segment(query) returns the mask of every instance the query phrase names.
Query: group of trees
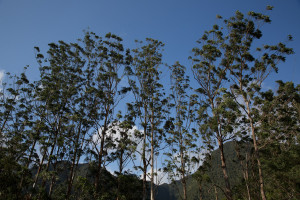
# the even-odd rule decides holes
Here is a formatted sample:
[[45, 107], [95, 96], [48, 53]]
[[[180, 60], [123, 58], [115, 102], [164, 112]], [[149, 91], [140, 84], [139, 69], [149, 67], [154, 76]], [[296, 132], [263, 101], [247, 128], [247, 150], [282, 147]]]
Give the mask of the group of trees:
[[[197, 41], [198, 46], [193, 49], [191, 58], [192, 64], [191, 69], [194, 79], [189, 78], [187, 68], [178, 62], [168, 67], [170, 78], [170, 84], [161, 78], [163, 64], [162, 60], [164, 44], [157, 40], [147, 38], [144, 42], [137, 41], [137, 49], [124, 49], [121, 38], [111, 33], [101, 37], [92, 32], [85, 32], [85, 37], [76, 43], [50, 43], [46, 57], [41, 53], [39, 48], [35, 46], [37, 62], [40, 66], [40, 80], [29, 82], [25, 72], [19, 75], [9, 75], [9, 80], [2, 84], [0, 102], [0, 198], [8, 199], [149, 199], [154, 200], [158, 175], [158, 167], [166, 173], [171, 181], [181, 187], [179, 191], [181, 199], [189, 199], [188, 181], [203, 157], [202, 152], [210, 153], [215, 147], [219, 148], [224, 185], [219, 185], [213, 182], [204, 169], [209, 162], [209, 155], [195, 174], [199, 187], [199, 198], [202, 199], [202, 185], [207, 181], [222, 190], [226, 199], [297, 199], [299, 191], [299, 150], [300, 86], [295, 87], [293, 83], [279, 81], [279, 90], [275, 92], [262, 90], [262, 84], [272, 71], [278, 72], [277, 64], [285, 61], [285, 56], [294, 52], [283, 43], [272, 45], [266, 45], [256, 48], [257, 40], [262, 37], [260, 26], [271, 21], [269, 17], [260, 13], [250, 12], [245, 16], [237, 11], [235, 16], [224, 20], [220, 17], [221, 25], [215, 25]], [[225, 158], [224, 145], [226, 141], [235, 141], [237, 158], [242, 168], [243, 178], [240, 185], [231, 185], [228, 170], [231, 166]], [[119, 166], [113, 177], [106, 170], [106, 166], [111, 164]], [[134, 167], [138, 173], [142, 175], [142, 179], [126, 170], [129, 166]], [[157, 160], [159, 156], [166, 160], [162, 166], [157, 166]], [[82, 162], [89, 163], [83, 167]]]

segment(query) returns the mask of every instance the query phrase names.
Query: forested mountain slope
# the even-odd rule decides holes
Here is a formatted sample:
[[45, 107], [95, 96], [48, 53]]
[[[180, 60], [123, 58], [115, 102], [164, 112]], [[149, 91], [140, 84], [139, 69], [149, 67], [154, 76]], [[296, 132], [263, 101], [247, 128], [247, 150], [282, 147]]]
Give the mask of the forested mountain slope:
[[[221, 163], [219, 150], [217, 149], [211, 153], [211, 158], [207, 160], [204, 169], [207, 173], [210, 178], [210, 182], [203, 183], [202, 190], [203, 194], [202, 195], [204, 200], [215, 199], [215, 194], [214, 183], [216, 186], [218, 196], [220, 199], [224, 198], [224, 194], [218, 187], [224, 188], [224, 180], [222, 176]], [[237, 160], [237, 156], [235, 151], [235, 147], [233, 142], [227, 142], [224, 146], [224, 151], [226, 156], [226, 160], [228, 163], [228, 167], [230, 182], [233, 187], [239, 184], [242, 180], [242, 172], [240, 164]], [[167, 199], [171, 200], [180, 199], [178, 191], [177, 186], [170, 184], [171, 185], [163, 184], [158, 187], [158, 192], [157, 196], [158, 200], [162, 200]], [[199, 199], [199, 185], [197, 182], [195, 175], [190, 175], [188, 183], [188, 199]], [[181, 186], [179, 180], [177, 183], [179, 189]]]

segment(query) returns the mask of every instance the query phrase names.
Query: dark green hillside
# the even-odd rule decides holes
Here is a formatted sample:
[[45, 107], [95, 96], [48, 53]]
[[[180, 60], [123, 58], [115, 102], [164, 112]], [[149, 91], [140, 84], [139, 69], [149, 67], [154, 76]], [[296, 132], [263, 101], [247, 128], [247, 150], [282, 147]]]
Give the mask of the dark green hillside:
[[[219, 149], [212, 151], [210, 159], [207, 158], [204, 164], [198, 169], [206, 175], [201, 185], [202, 189], [202, 196], [203, 200], [215, 199], [217, 194], [219, 199], [226, 199], [221, 188], [224, 188], [224, 181], [220, 162]], [[246, 153], [250, 154], [251, 148], [248, 143], [248, 149], [239, 150], [240, 156], [238, 160], [236, 149], [236, 144], [233, 142], [227, 142], [224, 146], [224, 150], [226, 157], [231, 186], [237, 195], [241, 195], [237, 199], [242, 197], [245, 190], [245, 182], [243, 178], [243, 173], [242, 166], [240, 161], [245, 159]], [[293, 178], [293, 183], [298, 184], [297, 180], [296, 166], [300, 166], [298, 159], [289, 160], [287, 159], [290, 155], [285, 154], [279, 157], [282, 162], [275, 162], [274, 159], [265, 159], [270, 158], [270, 151], [261, 153], [265, 160], [264, 162], [267, 166], [272, 165], [272, 169], [266, 172], [271, 173], [275, 176], [280, 176], [282, 181], [287, 181], [288, 176]], [[76, 196], [85, 197], [82, 199], [88, 199], [93, 197], [93, 174], [92, 165], [86, 164], [79, 164], [76, 174], [72, 199], [76, 199]], [[125, 174], [120, 176], [121, 180], [121, 186], [120, 191], [126, 199], [140, 199], [142, 188], [142, 182], [136, 175], [130, 174]], [[114, 199], [115, 193], [117, 189], [117, 177], [104, 169], [102, 173], [101, 181], [102, 179], [101, 189], [104, 199]], [[181, 188], [181, 182], [177, 180], [178, 187], [173, 184], [163, 184], [158, 186], [156, 192], [156, 200], [176, 200], [180, 198], [177, 188]], [[57, 180], [55, 189], [53, 195], [53, 199], [59, 199], [60, 194], [65, 192], [70, 163], [67, 162], [61, 162], [57, 169], [61, 169], [57, 175]], [[197, 181], [197, 172], [189, 177], [187, 188], [188, 190], [188, 199], [190, 200], [199, 199], [199, 185]], [[292, 156], [299, 158], [299, 148], [295, 146], [292, 152]], [[252, 183], [252, 188], [257, 187], [257, 177], [253, 176], [250, 180]], [[272, 176], [268, 176], [268, 182], [267, 186], [279, 184], [276, 182], [272, 181]], [[253, 164], [249, 161], [249, 172], [257, 170]], [[34, 169], [32, 174], [35, 174], [36, 169]], [[272, 192], [272, 196], [276, 196], [276, 194]], [[296, 175], [295, 177], [292, 177], [292, 173]], [[289, 168], [286, 166], [295, 166]], [[50, 186], [47, 182], [47, 188]], [[53, 168], [50, 165], [50, 170]], [[282, 157], [285, 155], [288, 157]], [[254, 166], [253, 170], [251, 166]]]
[[[76, 175], [74, 179], [74, 188], [72, 192], [71, 199], [92, 199], [94, 191], [93, 192], [94, 175], [93, 164], [83, 163], [78, 165], [78, 167], [76, 171]], [[135, 174], [129, 174], [125, 173], [125, 174], [119, 176], [121, 184], [120, 185], [120, 192], [123, 197], [127, 199], [140, 199], [142, 187], [142, 183]], [[60, 194], [66, 193], [67, 185], [68, 175], [70, 171], [70, 163], [65, 161], [61, 161], [57, 166], [56, 179], [56, 187], [54, 187], [54, 191], [51, 199], [64, 199], [66, 198]], [[117, 183], [117, 177], [113, 175], [105, 169], [103, 169], [101, 175], [101, 179], [102, 181], [100, 186], [101, 194], [102, 194], [101, 198], [106, 199], [116, 199]], [[50, 183], [48, 180], [45, 186], [46, 188], [45, 197], [42, 198], [46, 198], [49, 188]], [[31, 170], [32, 174], [35, 174], [37, 170], [36, 168]], [[49, 170], [51, 173], [54, 167], [50, 165]], [[43, 183], [39, 182], [37, 183], [40, 185]]]
[[[204, 165], [204, 171], [206, 171], [209, 177], [211, 182], [210, 184], [204, 183], [203, 188], [203, 199], [215, 199], [215, 194], [214, 185], [216, 185], [218, 197], [221, 199], [225, 197], [223, 193], [219, 188], [224, 188], [225, 183], [224, 182], [221, 166], [220, 154], [219, 150], [214, 150], [211, 155], [211, 160], [207, 159], [208, 165]], [[241, 166], [237, 160], [237, 156], [235, 151], [235, 147], [233, 142], [227, 142], [224, 146], [224, 151], [227, 164], [228, 168], [228, 173], [231, 186], [233, 188], [241, 181], [242, 177]], [[196, 180], [192, 180], [190, 188], [191, 193], [191, 197], [198, 196], [198, 185]], [[195, 198], [190, 198], [193, 199]]]
[[[267, 194], [270, 200], [285, 199], [291, 199], [295, 200], [300, 198], [291, 198], [283, 195], [289, 193], [298, 195], [300, 197], [299, 168], [300, 170], [300, 145], [293, 145], [288, 151], [282, 151], [275, 145], [261, 152], [261, 155], [266, 178], [265, 184], [268, 189]], [[238, 157], [235, 149], [236, 145], [234, 142], [227, 142], [224, 146], [230, 181], [231, 186], [235, 194], [234, 199], [247, 199], [247, 194], [246, 183], [243, 175], [246, 165], [249, 178], [248, 183], [252, 198], [259, 199], [260, 194], [258, 193], [259, 183], [256, 173], [258, 169], [252, 153], [252, 145], [249, 144], [245, 145], [243, 150], [238, 150], [239, 155]], [[216, 199], [216, 194], [218, 195], [218, 199], [226, 199], [224, 194], [220, 188], [224, 188], [224, 181], [221, 169], [219, 151], [218, 149], [211, 153], [211, 159], [207, 160], [199, 169], [199, 171], [190, 176], [188, 183], [188, 199], [190, 200], [199, 199], [199, 185], [197, 179], [197, 174], [202, 175], [202, 196], [203, 200], [207, 200]], [[158, 187], [158, 200], [162, 200], [166, 199], [175, 200], [180, 199], [178, 192], [173, 185], [167, 185], [165, 184]], [[182, 187], [180, 181], [177, 180], [178, 188]], [[245, 164], [247, 159], [247, 165]]]
[[[211, 155], [211, 159], [206, 162], [205, 170], [211, 179], [211, 183], [204, 183], [203, 188], [203, 199], [212, 199], [216, 196], [212, 182], [220, 187], [224, 187], [224, 182], [222, 177], [222, 173], [220, 165], [219, 150], [214, 150]], [[92, 198], [93, 186], [93, 170], [92, 165], [85, 163], [83, 164], [79, 164], [77, 170], [75, 180], [75, 187], [73, 192], [74, 198], [78, 194], [87, 198]], [[228, 161], [230, 179], [232, 186], [234, 186], [240, 183], [242, 178], [241, 175], [241, 168], [238, 162], [235, 162], [237, 159], [233, 142], [227, 142], [224, 147], [227, 163]], [[128, 199], [139, 199], [141, 194], [142, 183], [135, 175], [129, 174], [121, 175], [121, 193]], [[54, 191], [53, 198], [55, 198], [61, 195], [58, 195], [65, 192], [70, 163], [66, 162], [62, 162], [57, 165], [58, 170], [56, 186]], [[112, 175], [111, 173], [103, 169], [101, 181], [102, 179], [101, 189], [104, 196], [112, 197], [117, 188], [117, 177]], [[156, 196], [156, 200], [175, 200], [180, 199], [177, 189], [173, 185], [167, 184], [163, 184], [157, 187]], [[199, 186], [193, 174], [188, 181], [188, 189], [189, 199], [197, 199], [199, 192]], [[217, 188], [218, 195], [220, 199], [225, 198], [221, 190]], [[36, 169], [34, 169], [32, 174], [35, 174]], [[181, 184], [178, 180], [176, 184]], [[50, 166], [50, 171], [52, 170], [52, 166]], [[50, 186], [47, 182], [47, 188]]]
[[[216, 150], [211, 153], [211, 159], [209, 160], [207, 159], [204, 169], [210, 178], [210, 183], [204, 183], [202, 190], [203, 192], [203, 200], [215, 199], [215, 195], [214, 184], [224, 189], [224, 182], [223, 175], [221, 169], [221, 163], [219, 150]], [[237, 159], [234, 143], [232, 142], [228, 142], [224, 144], [224, 149], [226, 157], [226, 161], [228, 164], [228, 169], [230, 180], [231, 186], [233, 187], [239, 184], [242, 180], [242, 176], [241, 167]], [[159, 186], [158, 193], [158, 200], [168, 199], [172, 200], [179, 199], [178, 191], [171, 185], [163, 185]], [[188, 185], [188, 195], [189, 193], [188, 199], [199, 199], [199, 186], [196, 180], [194, 175], [192, 175], [189, 180]], [[217, 186], [217, 191], [219, 199], [225, 198], [223, 193]], [[174, 194], [170, 195], [170, 192], [174, 192]], [[179, 180], [176, 184], [180, 184]]]

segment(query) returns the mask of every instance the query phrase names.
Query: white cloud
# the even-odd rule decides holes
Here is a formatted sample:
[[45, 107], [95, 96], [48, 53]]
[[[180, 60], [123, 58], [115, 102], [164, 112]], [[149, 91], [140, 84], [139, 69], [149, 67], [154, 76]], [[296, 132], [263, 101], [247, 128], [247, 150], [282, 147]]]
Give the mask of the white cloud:
[[4, 70], [0, 70], [0, 83], [1, 85], [3, 81], [5, 76], [5, 71]]
[[[142, 133], [144, 131], [140, 130], [139, 130], [137, 126], [133, 126], [132, 128], [127, 131], [129, 138], [137, 144], [135, 148], [136, 148], [136, 152], [133, 153], [136, 155], [132, 155], [132, 158], [135, 157], [135, 159], [134, 163], [130, 162], [125, 168], [126, 171], [130, 170], [131, 172], [134, 171], [134, 166], [141, 165], [141, 157], [138, 152], [141, 152], [142, 146], [142, 144], [141, 139], [135, 136], [136, 132], [138, 132]], [[124, 129], [119, 127], [120, 122], [119, 124], [118, 122], [114, 124], [110, 124], [109, 127], [110, 127], [105, 136], [106, 138], [104, 139], [111, 139], [114, 145], [118, 145], [118, 141], [121, 137], [121, 133], [119, 132], [125, 131]], [[103, 128], [99, 128], [97, 132], [93, 134], [91, 139], [93, 144], [90, 146], [93, 148], [99, 148], [99, 147], [101, 140]], [[113, 171], [117, 170], [117, 162], [113, 162], [109, 164], [110, 169]], [[107, 149], [107, 153], [109, 154], [113, 153], [114, 149]]]
[[[154, 172], [155, 176], [154, 177], [154, 182], [156, 185], [160, 185], [166, 183], [170, 184], [170, 180], [168, 178], [168, 174], [161, 169], [155, 169]], [[149, 181], [150, 181], [151, 174], [151, 170], [150, 168], [147, 172], [147, 175], [146, 180]], [[140, 176], [141, 180], [143, 178], [143, 174], [141, 174]]]
[[[137, 126], [134, 126], [133, 128], [128, 131], [130, 138], [135, 141], [137, 145], [136, 148], [135, 157], [136, 155], [135, 164], [131, 163], [126, 166], [125, 170], [129, 170], [132, 172], [138, 173], [141, 179], [143, 178], [143, 174], [140, 170], [136, 170], [135, 171], [134, 166], [140, 166], [142, 165], [142, 161], [141, 156], [138, 152], [142, 153], [142, 146], [143, 148], [142, 139], [135, 137], [135, 132], [139, 131], [137, 132], [143, 133], [143, 130], [139, 130]], [[166, 157], [165, 157], [162, 152], [159, 157], [155, 157], [155, 161], [154, 165], [155, 165], [154, 173], [156, 174], [155, 177], [154, 182], [156, 185], [160, 185], [166, 183], [170, 183], [170, 179], [169, 178], [168, 173], [164, 172], [163, 170], [164, 164]], [[121, 136], [119, 132], [123, 130], [118, 126], [117, 122], [116, 125], [110, 125], [111, 128], [107, 132], [106, 137], [110, 137], [115, 144], [117, 144], [117, 143], [116, 139], [120, 139]], [[190, 156], [194, 156], [198, 158], [201, 162], [197, 164], [192, 166], [189, 171], [193, 174], [198, 168], [201, 164], [204, 157], [205, 152], [203, 151], [197, 153], [195, 152], [189, 152]], [[100, 144], [101, 138], [101, 134], [102, 128], [100, 128], [96, 134], [92, 135], [92, 140], [97, 146]], [[112, 174], [118, 169], [116, 163], [112, 163], [107, 166], [106, 165], [107, 170], [111, 172]], [[148, 165], [147, 172], [147, 180], [150, 181], [151, 171], [150, 165], [149, 167]], [[150, 154], [148, 151], [146, 156], [149, 158]], [[108, 150], [108, 153], [110, 153], [114, 150]], [[175, 158], [175, 153], [174, 156]]]
[[[138, 152], [142, 153], [142, 146], [143, 148], [142, 139], [136, 137], [135, 134], [137, 132], [143, 133], [143, 130], [139, 130], [137, 126], [134, 126], [133, 128], [128, 131], [130, 138], [137, 144], [136, 149], [136, 156], [135, 165], [142, 165], [142, 161], [141, 156]], [[166, 173], [161, 169], [163, 165], [162, 166], [163, 161], [161, 160], [156, 160], [155, 163], [155, 169], [154, 171], [156, 175], [155, 176], [154, 182], [157, 186], [158, 185], [171, 182], [168, 179], [168, 174]], [[111, 128], [107, 132], [106, 137], [110, 137], [115, 144], [117, 144], [117, 143], [116, 139], [120, 139], [121, 135], [120, 136], [120, 132], [123, 129], [119, 127], [117, 123], [115, 124], [117, 125], [110, 125]], [[99, 145], [101, 140], [101, 134], [102, 128], [100, 128], [97, 133], [95, 133], [92, 137], [93, 142], [97, 145]], [[113, 174], [116, 169], [117, 171], [117, 166], [113, 163], [112, 163], [108, 166], [105, 168]], [[125, 170], [129, 169], [135, 171], [134, 168], [134, 164], [132, 163], [127, 166]], [[147, 180], [150, 181], [151, 171], [150, 167], [149, 169], [148, 167], [147, 176]], [[143, 177], [142, 173], [139, 169], [140, 176], [141, 180]], [[150, 152], [147, 152], [146, 155], [148, 157], [150, 156]], [[108, 153], [112, 152], [114, 150], [108, 150]]]

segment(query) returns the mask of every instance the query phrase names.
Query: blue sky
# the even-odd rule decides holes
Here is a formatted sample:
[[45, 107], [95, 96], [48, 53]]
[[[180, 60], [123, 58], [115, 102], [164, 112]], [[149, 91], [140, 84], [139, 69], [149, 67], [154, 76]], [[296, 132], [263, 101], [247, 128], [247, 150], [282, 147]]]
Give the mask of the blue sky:
[[112, 32], [122, 37], [127, 47], [135, 47], [134, 39], [142, 40], [147, 37], [151, 37], [160, 40], [165, 43], [164, 59], [169, 65], [178, 60], [188, 68], [192, 65], [187, 59], [191, 54], [191, 50], [195, 45], [196, 40], [217, 21], [216, 15], [219, 14], [225, 17], [231, 17], [237, 9], [243, 12], [254, 11], [264, 12], [266, 5], [275, 5], [274, 11], [270, 12], [272, 23], [263, 27], [264, 43], [272, 43], [285, 40], [288, 34], [293, 35], [294, 41], [289, 45], [295, 49], [295, 55], [289, 56], [286, 63], [280, 65], [279, 74], [271, 76], [265, 84], [266, 87], [274, 87], [274, 80], [294, 81], [299, 84], [300, 64], [299, 54], [300, 50], [300, 0], [253, 0], [249, 1], [243, 0], [213, 0], [207, 1], [199, 0], [105, 0], [0, 0], [0, 69], [6, 72], [21, 73], [25, 65], [30, 65], [29, 77], [35, 81], [39, 76], [38, 66], [34, 57], [34, 46], [39, 46], [44, 53], [48, 50], [47, 43], [61, 41], [72, 42], [83, 36], [83, 30], [88, 28], [99, 35], [103, 35], [108, 32]]

